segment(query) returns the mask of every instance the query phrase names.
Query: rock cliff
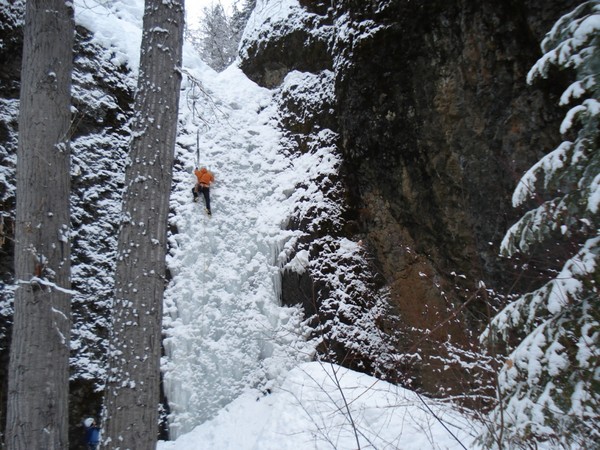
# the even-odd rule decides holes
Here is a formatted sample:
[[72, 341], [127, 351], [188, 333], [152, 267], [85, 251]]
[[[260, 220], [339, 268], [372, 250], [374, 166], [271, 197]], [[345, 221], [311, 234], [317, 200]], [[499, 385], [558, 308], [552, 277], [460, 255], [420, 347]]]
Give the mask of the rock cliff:
[[[306, 71], [331, 78], [332, 100], [313, 105], [311, 110], [300, 115], [292, 94], [282, 101], [283, 125], [299, 151], [304, 151], [320, 129], [331, 129], [336, 135], [335, 150], [341, 157], [339, 191], [326, 182], [321, 189], [343, 205], [342, 224], [336, 229], [310, 229], [306, 241], [323, 239], [324, 235], [342, 236], [362, 244], [369, 266], [363, 268], [372, 282], [371, 295], [384, 288], [387, 314], [376, 319], [378, 329], [393, 339], [399, 362], [379, 368], [383, 376], [417, 386], [434, 395], [465, 390], [464, 378], [472, 376], [457, 364], [451, 371], [446, 360], [460, 348], [462, 352], [476, 344], [476, 337], [493, 311], [514, 288], [525, 288], [525, 282], [516, 280], [522, 263], [498, 259], [499, 241], [517, 216], [509, 201], [520, 174], [558, 142], [557, 125], [562, 113], [555, 107], [561, 86], [551, 84], [528, 86], [524, 78], [540, 54], [539, 43], [554, 22], [578, 2], [563, 0], [544, 2], [543, 6], [534, 0], [472, 2], [465, 0], [418, 2], [407, 0], [343, 0], [335, 2], [300, 0], [300, 7], [290, 9], [287, 17], [266, 21], [243, 42], [241, 67], [252, 80], [270, 88], [281, 84], [290, 71]], [[283, 275], [283, 302], [303, 302], [309, 314], [320, 311], [332, 290], [314, 271], [301, 277], [290, 272]], [[348, 362], [353, 351], [344, 342], [336, 342], [341, 348], [332, 356], [341, 362], [371, 371], [380, 354], [362, 354], [360, 364]], [[321, 251], [305, 242], [312, 258], [318, 260]], [[311, 228], [299, 219], [299, 227]], [[363, 306], [363, 314], [372, 306]]]

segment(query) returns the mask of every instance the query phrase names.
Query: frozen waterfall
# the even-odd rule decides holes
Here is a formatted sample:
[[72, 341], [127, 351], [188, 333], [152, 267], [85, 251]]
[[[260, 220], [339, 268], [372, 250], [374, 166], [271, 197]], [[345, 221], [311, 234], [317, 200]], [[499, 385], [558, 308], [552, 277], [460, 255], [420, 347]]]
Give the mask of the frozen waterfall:
[[[165, 295], [165, 356], [162, 363], [165, 391], [171, 410], [170, 428], [173, 439], [199, 425], [252, 386], [267, 389], [296, 364], [311, 357], [312, 349], [305, 341], [306, 330], [302, 327], [302, 313], [299, 309], [280, 307], [278, 288], [282, 249], [294, 240], [295, 234], [284, 229], [294, 203], [289, 195], [306, 174], [280, 153], [281, 137], [275, 126], [271, 104], [273, 92], [256, 86], [234, 66], [218, 75], [199, 61], [197, 70], [190, 69], [189, 74], [202, 83], [203, 89], [211, 98], [201, 95], [188, 75], [185, 79], [181, 103], [182, 119], [178, 141], [178, 159], [182, 164], [175, 173], [171, 223], [177, 230], [171, 237], [171, 252], [167, 261], [172, 278]], [[197, 163], [207, 166], [217, 178], [211, 190], [212, 217], [206, 216], [202, 199], [193, 204], [191, 191], [195, 178], [191, 172]], [[200, 126], [199, 147], [196, 131]]]

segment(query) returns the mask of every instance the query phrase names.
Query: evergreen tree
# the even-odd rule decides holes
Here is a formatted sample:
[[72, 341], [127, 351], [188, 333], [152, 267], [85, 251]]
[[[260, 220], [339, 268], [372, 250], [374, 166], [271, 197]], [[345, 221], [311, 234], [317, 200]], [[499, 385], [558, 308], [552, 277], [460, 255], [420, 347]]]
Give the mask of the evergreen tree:
[[256, 0], [245, 0], [240, 10], [235, 4], [232, 16], [228, 17], [221, 3], [213, 3], [210, 7], [206, 7], [198, 29], [189, 30], [187, 38], [199, 52], [203, 59], [209, 66], [218, 71], [222, 71], [235, 61], [237, 54], [237, 49], [247, 22], [256, 4]]
[[203, 33], [201, 41], [201, 54], [206, 62], [217, 71], [221, 71], [231, 64], [235, 58], [237, 47], [234, 34], [224, 10], [221, 4], [218, 3], [204, 9], [204, 18], [201, 29]]
[[251, 14], [256, 6], [256, 0], [244, 0], [240, 8], [238, 8], [238, 3], [234, 4], [234, 9], [231, 20], [231, 27], [235, 37], [236, 47], [241, 41], [244, 30], [249, 19]]
[[492, 415], [492, 427], [487, 435], [488, 446], [492, 440], [499, 446], [532, 448], [535, 441], [551, 441], [563, 447], [600, 448], [600, 229], [600, 151], [599, 147], [600, 95], [600, 0], [586, 1], [557, 22], [542, 42], [543, 55], [527, 75], [529, 84], [539, 77], [546, 78], [552, 68], [570, 69], [576, 79], [565, 91], [560, 100], [561, 105], [571, 104], [560, 128], [565, 140], [530, 169], [521, 180], [513, 195], [514, 207], [521, 205], [537, 195], [548, 199], [536, 208], [528, 212], [507, 232], [501, 247], [503, 253], [509, 256], [519, 252], [530, 253], [534, 245], [552, 242], [573, 242], [577, 244], [559, 273], [539, 289], [522, 296], [496, 316], [483, 337], [492, 339], [498, 332], [507, 344], [509, 356], [499, 375], [499, 403]]

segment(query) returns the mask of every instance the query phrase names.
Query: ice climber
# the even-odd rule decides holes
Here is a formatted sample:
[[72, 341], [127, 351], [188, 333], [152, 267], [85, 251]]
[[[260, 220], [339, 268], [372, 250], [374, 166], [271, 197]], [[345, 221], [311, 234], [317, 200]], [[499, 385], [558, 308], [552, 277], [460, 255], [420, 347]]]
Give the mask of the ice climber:
[[199, 170], [196, 166], [194, 173], [197, 178], [197, 182], [195, 186], [192, 190], [194, 198], [193, 200], [195, 203], [198, 199], [198, 194], [201, 192], [204, 198], [206, 209], [207, 214], [211, 216], [210, 197], [210, 186], [213, 181], [214, 183], [214, 175], [204, 167], [201, 167]]
[[84, 420], [84, 425], [86, 429], [86, 433], [85, 437], [86, 447], [89, 450], [96, 450], [99, 448], [100, 438], [100, 429], [97, 425], [95, 420], [92, 418], [88, 418]]

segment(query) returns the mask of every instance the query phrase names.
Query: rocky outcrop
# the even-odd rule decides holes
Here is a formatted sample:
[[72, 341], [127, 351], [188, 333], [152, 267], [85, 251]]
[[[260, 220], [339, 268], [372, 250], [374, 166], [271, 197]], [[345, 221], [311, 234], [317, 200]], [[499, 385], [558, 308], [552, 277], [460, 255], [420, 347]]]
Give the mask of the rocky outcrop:
[[279, 6], [259, 3], [256, 9], [268, 16], [272, 15], [268, 20], [268, 27], [262, 29], [252, 28], [252, 22], [249, 28], [258, 32], [254, 34], [246, 34], [242, 39], [242, 58], [240, 63], [241, 67], [250, 79], [263, 86], [271, 88], [280, 85], [286, 75], [293, 70], [316, 73], [322, 70], [331, 69], [332, 61], [328, 53], [331, 23], [329, 17], [316, 14], [277, 14]]
[[[556, 107], [561, 86], [549, 84], [526, 86], [526, 73], [540, 55], [539, 43], [552, 24], [578, 2], [567, 0], [546, 1], [542, 7], [535, 0], [470, 2], [466, 0], [419, 2], [404, 0], [342, 0], [338, 2], [300, 2], [303, 11], [287, 15], [290, 23], [321, 27], [300, 31], [306, 36], [329, 36], [325, 62], [322, 42], [313, 48], [308, 38], [300, 53], [285, 53], [281, 49], [297, 45], [297, 24], [288, 41], [283, 27], [263, 25], [257, 42], [246, 43], [241, 66], [252, 79], [271, 88], [291, 69], [313, 71], [333, 67], [335, 100], [332, 113], [309, 116], [305, 124], [281, 122], [298, 143], [308, 140], [312, 129], [329, 128], [339, 135], [335, 145], [342, 157], [340, 173], [344, 187], [342, 235], [363, 245], [371, 263], [389, 291], [389, 312], [401, 320], [383, 326], [388, 334], [402, 336], [396, 341], [398, 355], [419, 355], [419, 362], [405, 357], [389, 376], [438, 395], [464, 389], [465, 372], [457, 366], [454, 372], [447, 370], [448, 347], [465, 349], [476, 344], [476, 335], [486, 325], [489, 315], [516, 281], [514, 264], [497, 258], [500, 240], [517, 216], [510, 203], [511, 193], [522, 172], [558, 142], [558, 122], [562, 114]], [[296, 298], [295, 279], [284, 276], [284, 300]], [[314, 292], [316, 280], [298, 277], [299, 290]], [[265, 76], [265, 67], [278, 67], [277, 76]], [[320, 64], [314, 64], [315, 58], [298, 61], [303, 55], [316, 55]], [[316, 310], [325, 297], [316, 300]]]

